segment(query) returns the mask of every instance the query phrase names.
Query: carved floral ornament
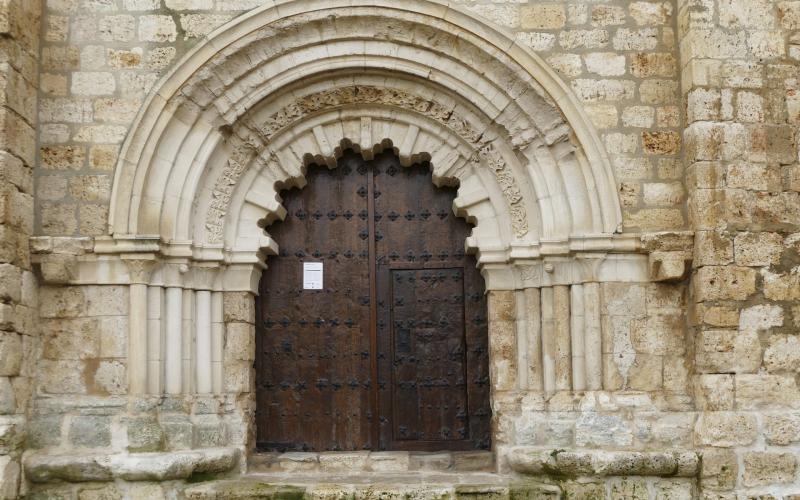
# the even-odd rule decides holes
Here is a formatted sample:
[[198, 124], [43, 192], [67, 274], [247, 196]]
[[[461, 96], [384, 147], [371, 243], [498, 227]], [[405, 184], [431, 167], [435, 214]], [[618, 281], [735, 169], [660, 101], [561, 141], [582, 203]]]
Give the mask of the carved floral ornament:
[[430, 160], [435, 182], [459, 186], [454, 209], [476, 226], [468, 243], [483, 264], [586, 251], [626, 251], [635, 247], [618, 232], [621, 214], [610, 163], [594, 130], [572, 93], [536, 55], [515, 43], [513, 36], [454, 6], [438, 0], [411, 0], [402, 2], [282, 0], [256, 9], [209, 34], [163, 79], [144, 105], [120, 154], [112, 195], [109, 238], [95, 246], [100, 254], [145, 251], [202, 262], [257, 263], [277, 247], [263, 228], [284, 215], [278, 192], [286, 187], [303, 186], [305, 167], [317, 161], [333, 166], [344, 148], [353, 147], [367, 157], [389, 146], [395, 149], [404, 165]]
[[[331, 89], [296, 100], [272, 115], [261, 128], [263, 142], [268, 145], [271, 138], [293, 123], [303, 120], [305, 117], [332, 107], [370, 103], [404, 108], [433, 119], [458, 134], [459, 138], [469, 144], [475, 151], [468, 160], [479, 165], [482, 161], [492, 172], [501, 188], [510, 213], [514, 235], [521, 238], [528, 233], [527, 215], [521, 204], [523, 198], [513, 175], [505, 161], [486, 136], [473, 128], [465, 118], [435, 102], [401, 90], [368, 86], [352, 86]], [[242, 159], [233, 157], [228, 159], [226, 167], [214, 185], [211, 202], [206, 217], [207, 238], [209, 243], [222, 243], [224, 221], [233, 191], [246, 167]], [[239, 152], [248, 150], [240, 148]]]

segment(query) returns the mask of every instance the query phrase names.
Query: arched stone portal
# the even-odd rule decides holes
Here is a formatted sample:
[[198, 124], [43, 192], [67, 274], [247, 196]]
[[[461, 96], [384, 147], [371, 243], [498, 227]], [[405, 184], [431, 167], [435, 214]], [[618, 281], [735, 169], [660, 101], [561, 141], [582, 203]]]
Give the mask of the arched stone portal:
[[[96, 239], [95, 254], [109, 254], [108, 266], [127, 263], [130, 286], [129, 388], [131, 394], [252, 394], [252, 315], [246, 306], [256, 292], [261, 271], [278, 249], [265, 227], [286, 215], [278, 191], [304, 184], [307, 164], [333, 164], [350, 147], [368, 159], [387, 148], [395, 150], [404, 166], [430, 160], [435, 184], [459, 187], [452, 209], [475, 226], [465, 246], [476, 254], [489, 291], [490, 374], [495, 415], [495, 445], [503, 447], [505, 405], [520, 393], [601, 389], [603, 385], [599, 283], [606, 281], [647, 281], [647, 263], [638, 236], [620, 234], [621, 216], [612, 169], [600, 141], [574, 96], [542, 60], [500, 29], [442, 1], [287, 0], [270, 3], [210, 33], [161, 82], [145, 103], [122, 149], [113, 184], [109, 237]], [[235, 342], [246, 347], [230, 352]], [[252, 445], [252, 431], [243, 444]]]
[[[308, 168], [306, 187], [281, 192], [287, 216], [267, 228], [282, 248], [277, 256], [271, 256], [261, 279], [256, 315], [256, 431], [258, 451], [410, 450], [415, 451], [489, 450], [490, 443], [490, 418], [486, 290], [474, 256], [466, 253], [463, 247], [471, 226], [451, 212], [456, 189], [432, 185], [429, 164], [402, 167], [396, 154], [385, 152], [369, 162], [350, 150], [340, 158], [335, 169], [317, 165]], [[319, 265], [315, 283], [306, 283], [305, 267]]]

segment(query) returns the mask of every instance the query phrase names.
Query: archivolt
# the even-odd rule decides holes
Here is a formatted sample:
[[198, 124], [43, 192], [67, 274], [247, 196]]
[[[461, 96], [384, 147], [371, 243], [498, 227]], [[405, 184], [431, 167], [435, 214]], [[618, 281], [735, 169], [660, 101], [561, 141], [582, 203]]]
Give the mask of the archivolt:
[[144, 106], [123, 148], [113, 187], [110, 229], [115, 240], [157, 239], [164, 254], [206, 260], [253, 263], [260, 251], [275, 251], [275, 245], [261, 228], [284, 213], [277, 192], [284, 187], [303, 184], [305, 167], [312, 161], [333, 165], [343, 148], [352, 147], [368, 157], [384, 147], [393, 147], [406, 165], [422, 160], [432, 161], [435, 182], [460, 186], [454, 209], [477, 225], [467, 244], [480, 252], [482, 263], [601, 247], [619, 227], [620, 213], [611, 167], [597, 137], [573, 96], [536, 55], [514, 43], [512, 36], [440, 0], [287, 0], [272, 2], [218, 29], [192, 50], [162, 82]]

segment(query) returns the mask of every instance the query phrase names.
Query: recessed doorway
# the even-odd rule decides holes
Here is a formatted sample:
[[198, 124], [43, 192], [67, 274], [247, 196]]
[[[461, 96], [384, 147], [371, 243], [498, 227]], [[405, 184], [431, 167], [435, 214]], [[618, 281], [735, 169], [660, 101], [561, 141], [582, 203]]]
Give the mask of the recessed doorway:
[[453, 214], [454, 188], [437, 188], [432, 182], [429, 164], [424, 163], [402, 168], [398, 157], [389, 151], [368, 162], [352, 151], [345, 152], [334, 169], [314, 165], [308, 168], [306, 187], [282, 192], [287, 218], [268, 227], [280, 247], [280, 255], [268, 258], [257, 301], [256, 412], [257, 447], [260, 451], [445, 450], [482, 450], [490, 447], [490, 422], [487, 317], [484, 283], [473, 256], [463, 250], [471, 225]]

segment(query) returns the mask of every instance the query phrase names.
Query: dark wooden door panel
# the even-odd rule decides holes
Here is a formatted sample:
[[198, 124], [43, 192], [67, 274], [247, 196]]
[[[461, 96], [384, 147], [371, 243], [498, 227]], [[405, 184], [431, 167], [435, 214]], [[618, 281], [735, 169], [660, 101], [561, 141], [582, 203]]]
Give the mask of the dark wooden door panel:
[[[283, 193], [288, 217], [268, 230], [281, 247], [280, 255], [269, 259], [260, 286], [257, 350], [257, 439], [259, 448], [267, 450], [448, 449], [486, 449], [489, 445], [489, 399], [486, 308], [483, 280], [472, 256], [465, 255], [463, 245], [471, 226], [451, 213], [455, 190], [434, 188], [427, 164], [402, 169], [396, 156], [387, 153], [368, 163], [349, 151], [334, 169], [310, 167], [306, 188]], [[315, 291], [302, 289], [302, 262], [324, 263], [324, 290]]]
[[[374, 162], [377, 279], [379, 392], [381, 423], [380, 445], [384, 449], [435, 450], [486, 449], [489, 445], [490, 424], [486, 308], [483, 279], [480, 275], [475, 258], [465, 254], [464, 243], [470, 232], [470, 225], [453, 214], [452, 205], [457, 190], [450, 188], [435, 188], [428, 165], [401, 166], [397, 157], [391, 154], [377, 156]], [[398, 349], [407, 342], [412, 346], [412, 352], [407, 354]], [[469, 300], [469, 313], [465, 309], [465, 300]]]
[[464, 285], [462, 268], [435, 268], [431, 269], [392, 269], [391, 275], [392, 335], [392, 391], [393, 421], [392, 436], [394, 441], [459, 441], [468, 438], [468, 406], [466, 384], [466, 370], [463, 297]]
[[[269, 259], [260, 286], [260, 303], [261, 325], [259, 338], [257, 407], [259, 447], [272, 450], [349, 450], [370, 448], [371, 391], [368, 252], [367, 177], [364, 165], [353, 156], [348, 156], [337, 169], [311, 168], [307, 175], [308, 187], [283, 193], [287, 216], [285, 220], [270, 227], [270, 233], [280, 244], [280, 255]], [[323, 290], [303, 290], [303, 262], [323, 262]]]

